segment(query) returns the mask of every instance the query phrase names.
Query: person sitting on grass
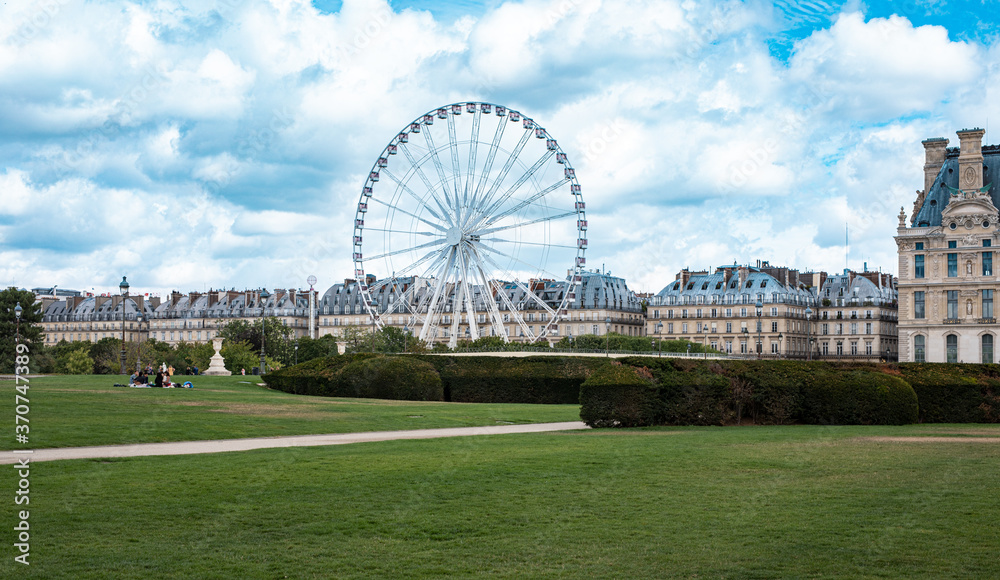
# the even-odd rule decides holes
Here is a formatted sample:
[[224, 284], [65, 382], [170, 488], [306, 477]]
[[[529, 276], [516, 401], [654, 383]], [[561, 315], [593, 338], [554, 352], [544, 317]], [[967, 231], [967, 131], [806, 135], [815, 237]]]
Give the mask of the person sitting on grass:
[[145, 372], [144, 371], [140, 371], [138, 376], [136, 380], [136, 384], [147, 385], [148, 383], [148, 378]]
[[132, 385], [137, 383], [138, 377], [139, 376], [137, 372], [133, 372], [135, 373], [132, 373], [129, 380], [129, 384]]
[[158, 371], [155, 379], [154, 386], [158, 388], [162, 388], [163, 386], [163, 377], [164, 373], [159, 371]]

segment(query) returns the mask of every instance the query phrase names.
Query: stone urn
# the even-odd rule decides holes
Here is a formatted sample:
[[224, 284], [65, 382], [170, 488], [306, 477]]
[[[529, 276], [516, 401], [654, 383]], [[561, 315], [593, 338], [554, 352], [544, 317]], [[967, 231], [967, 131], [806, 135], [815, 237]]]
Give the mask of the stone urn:
[[227, 370], [224, 365], [224, 359], [220, 352], [222, 346], [223, 340], [221, 337], [213, 338], [213, 346], [215, 350], [215, 354], [211, 357], [209, 367], [202, 374], [210, 376], [230, 376], [232, 371]]

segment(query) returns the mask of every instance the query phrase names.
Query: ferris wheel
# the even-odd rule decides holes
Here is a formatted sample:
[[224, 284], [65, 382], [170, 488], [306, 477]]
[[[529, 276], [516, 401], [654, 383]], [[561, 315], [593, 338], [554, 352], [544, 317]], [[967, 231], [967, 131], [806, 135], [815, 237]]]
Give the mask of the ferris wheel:
[[440, 107], [412, 120], [388, 143], [369, 172], [358, 203], [353, 234], [353, 260], [364, 304], [378, 326], [402, 326], [427, 343], [446, 342], [453, 348], [461, 338], [472, 340], [489, 336], [533, 342], [555, 331], [580, 283], [585, 262], [587, 222], [581, 188], [565, 152], [545, 129], [518, 111], [490, 103], [466, 102]]

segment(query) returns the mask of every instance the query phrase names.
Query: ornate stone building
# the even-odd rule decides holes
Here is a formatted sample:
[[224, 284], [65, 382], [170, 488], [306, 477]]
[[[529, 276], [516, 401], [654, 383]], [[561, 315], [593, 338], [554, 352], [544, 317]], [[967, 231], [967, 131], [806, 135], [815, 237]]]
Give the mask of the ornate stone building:
[[997, 363], [996, 343], [1000, 329], [997, 325], [993, 303], [999, 280], [994, 270], [995, 246], [997, 242], [1000, 168], [1000, 146], [982, 147], [983, 129], [957, 131], [961, 147], [948, 149], [948, 139], [938, 138], [925, 140], [924, 189], [918, 191], [912, 215], [907, 226], [905, 211], [901, 208], [897, 233], [900, 307], [899, 344], [901, 361]]

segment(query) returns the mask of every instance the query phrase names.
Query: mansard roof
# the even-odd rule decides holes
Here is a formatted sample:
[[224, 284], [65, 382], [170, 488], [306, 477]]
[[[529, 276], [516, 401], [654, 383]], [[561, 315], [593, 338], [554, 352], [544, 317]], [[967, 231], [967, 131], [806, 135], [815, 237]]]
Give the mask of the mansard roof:
[[[942, 213], [951, 201], [960, 199], [952, 196], [952, 191], [959, 188], [959, 147], [947, 149], [947, 156], [932, 185], [926, 194], [922, 205], [912, 223], [917, 227], [934, 227], [942, 225]], [[982, 146], [982, 152], [984, 160], [983, 185], [989, 187], [988, 192], [994, 206], [1000, 207], [1000, 145]]]

